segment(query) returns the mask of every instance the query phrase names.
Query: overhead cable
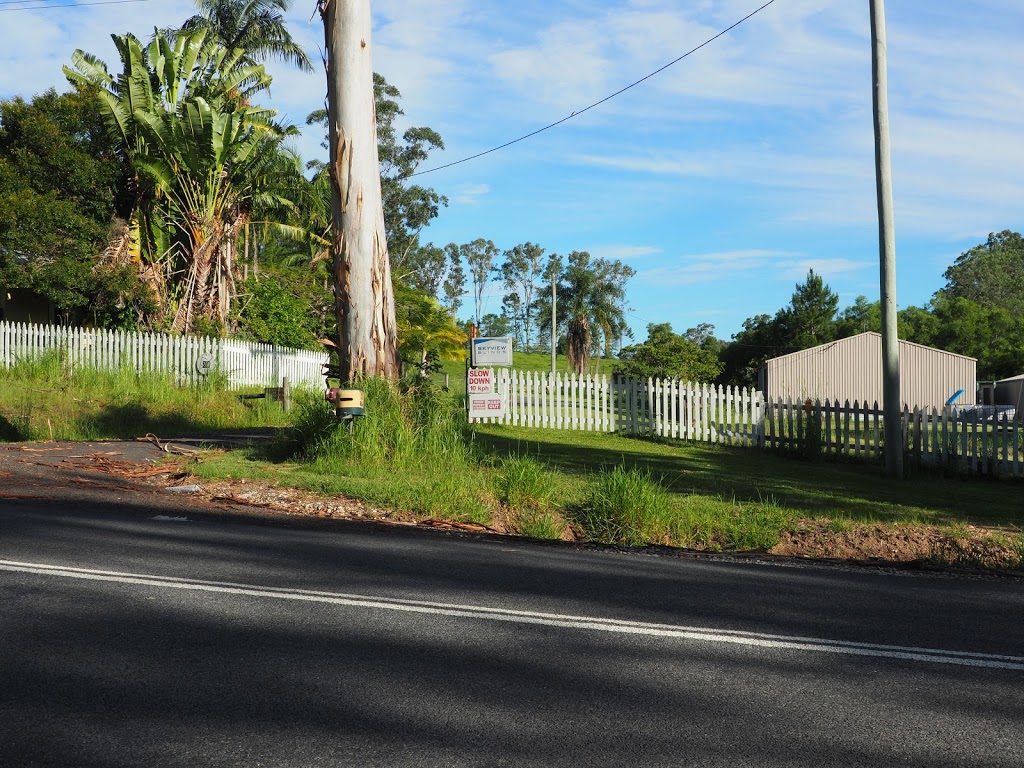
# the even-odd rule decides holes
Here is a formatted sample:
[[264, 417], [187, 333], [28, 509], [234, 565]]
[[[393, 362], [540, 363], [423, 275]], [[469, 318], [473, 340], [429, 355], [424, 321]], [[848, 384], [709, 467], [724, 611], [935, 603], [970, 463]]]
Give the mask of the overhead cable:
[[[132, 3], [145, 2], [150, 2], [153, 0], [95, 0], [90, 2], [72, 3], [54, 3], [31, 6], [27, 5], [23, 5], [20, 7], [12, 7], [0, 8], [0, 12], [13, 11], [34, 11], [55, 8], [78, 8], [82, 7]], [[44, 0], [7, 0], [7, 2], [0, 2], [0, 5], [15, 3], [44, 2]]]
[[697, 46], [652, 72], [609, 95], [556, 121], [517, 138], [500, 145], [453, 162], [409, 174], [403, 178], [409, 178], [446, 169], [473, 160], [509, 147], [569, 121], [631, 89], [678, 63], [726, 34], [773, 4], [776, 0], [769, 0], [758, 8]]

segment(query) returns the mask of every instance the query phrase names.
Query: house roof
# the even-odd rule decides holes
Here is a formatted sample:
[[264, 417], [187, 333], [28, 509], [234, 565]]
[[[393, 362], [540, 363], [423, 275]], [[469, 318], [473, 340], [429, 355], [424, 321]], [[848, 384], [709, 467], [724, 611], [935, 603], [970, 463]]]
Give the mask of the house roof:
[[996, 383], [1006, 383], [1018, 381], [1024, 381], [1024, 374], [1023, 374], [1003, 379], [997, 381]]

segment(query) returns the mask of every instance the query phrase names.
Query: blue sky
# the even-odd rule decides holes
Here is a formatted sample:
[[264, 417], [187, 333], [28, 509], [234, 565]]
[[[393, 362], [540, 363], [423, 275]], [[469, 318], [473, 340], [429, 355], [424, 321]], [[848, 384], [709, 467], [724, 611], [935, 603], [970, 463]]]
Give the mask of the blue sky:
[[[746, 23], [671, 68], [592, 111], [498, 153], [421, 177], [451, 201], [422, 237], [439, 245], [487, 237], [504, 249], [529, 240], [559, 254], [578, 249], [625, 261], [638, 272], [629, 285], [630, 323], [641, 341], [649, 322], [670, 322], [678, 332], [707, 321], [723, 339], [738, 331], [744, 319], [781, 308], [810, 267], [821, 273], [847, 306], [859, 293], [876, 300], [879, 290], [871, 109], [868, 0], [778, 0]], [[375, 69], [402, 91], [407, 123], [438, 129], [447, 144], [425, 169], [489, 149], [575, 112], [666, 64], [756, 9], [764, 0], [373, 0]], [[924, 304], [943, 283], [942, 273], [958, 254], [1000, 229], [1024, 230], [1024, 4], [1019, 0], [889, 0], [887, 12], [899, 307]], [[116, 4], [0, 12], [0, 98], [66, 87], [61, 67], [78, 47], [117, 65], [109, 33], [131, 31], [144, 38], [154, 26], [176, 25], [195, 11], [191, 0], [154, 0]], [[270, 64], [275, 81], [270, 102], [297, 125], [324, 101], [325, 78]], [[324, 43], [314, 1], [294, 2], [288, 18], [292, 33], [317, 59]], [[306, 158], [321, 154], [315, 129], [295, 143]], [[495, 285], [484, 311], [499, 311], [501, 292]]]

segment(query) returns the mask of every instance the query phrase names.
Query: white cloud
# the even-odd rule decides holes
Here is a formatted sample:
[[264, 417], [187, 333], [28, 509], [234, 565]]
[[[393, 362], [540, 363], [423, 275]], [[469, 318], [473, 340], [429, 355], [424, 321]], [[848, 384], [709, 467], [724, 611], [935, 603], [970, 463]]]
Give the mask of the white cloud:
[[454, 202], [464, 205], [475, 205], [479, 203], [481, 198], [490, 192], [490, 186], [486, 184], [475, 184], [461, 187], [457, 193], [453, 197]]
[[843, 258], [816, 258], [781, 250], [763, 249], [739, 249], [724, 252], [684, 255], [675, 260], [679, 265], [664, 265], [639, 271], [638, 279], [647, 284], [672, 285], [688, 285], [713, 282], [736, 282], [746, 279], [781, 281], [803, 280], [811, 269], [827, 280], [834, 276], [878, 267], [875, 262]]
[[609, 260], [616, 260], [627, 261], [659, 254], [663, 252], [662, 248], [650, 245], [632, 245], [620, 244], [616, 245], [593, 246], [585, 249], [595, 258], [601, 258]]
[[461, 80], [475, 73], [459, 71], [458, 63], [468, 50], [479, 44], [467, 26], [474, 5], [468, 0], [446, 0], [440, 3], [430, 0], [377, 0], [374, 4], [374, 67], [393, 85], [401, 91], [403, 108], [412, 123], [439, 126], [443, 120], [461, 112]]
[[783, 259], [791, 259], [796, 255], [783, 251], [763, 249], [739, 249], [723, 252], [683, 255], [674, 260], [678, 265], [661, 266], [639, 270], [637, 279], [645, 284], [668, 285], [686, 285], [727, 280], [735, 280], [737, 276], [750, 275], [754, 271], [779, 262]]
[[857, 272], [870, 269], [877, 270], [878, 266], [877, 262], [854, 260], [842, 258], [807, 258], [792, 260], [784, 260], [774, 266], [778, 269], [777, 278], [791, 280], [803, 280], [810, 269], [824, 278], [826, 282], [833, 276], [851, 272]]

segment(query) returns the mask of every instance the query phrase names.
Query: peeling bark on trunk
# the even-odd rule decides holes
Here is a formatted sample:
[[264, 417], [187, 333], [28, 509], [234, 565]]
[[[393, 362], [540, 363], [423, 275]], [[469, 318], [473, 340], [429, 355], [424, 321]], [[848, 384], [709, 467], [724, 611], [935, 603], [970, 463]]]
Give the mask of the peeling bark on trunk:
[[351, 381], [367, 376], [400, 377], [394, 302], [384, 224], [376, 134], [371, 51], [371, 17], [369, 0], [321, 0], [320, 8], [325, 27], [327, 60], [330, 169], [332, 184], [332, 255], [341, 380]]

